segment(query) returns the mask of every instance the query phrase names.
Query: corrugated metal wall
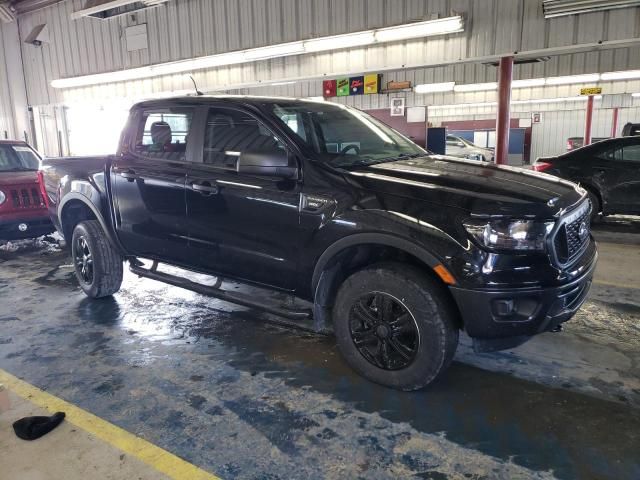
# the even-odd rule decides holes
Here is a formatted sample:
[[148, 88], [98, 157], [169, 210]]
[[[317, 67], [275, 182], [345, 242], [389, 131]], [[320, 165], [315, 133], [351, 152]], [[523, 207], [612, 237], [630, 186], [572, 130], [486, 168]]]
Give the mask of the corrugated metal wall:
[[4, 36], [2, 23], [0, 21], [0, 139], [9, 138], [13, 138], [16, 134], [14, 130], [14, 119], [13, 110], [11, 102], [11, 95], [9, 86], [8, 71], [8, 67], [5, 55]]
[[[468, 22], [463, 34], [337, 52], [298, 56], [216, 69], [196, 74], [198, 82], [203, 89], [226, 88], [285, 78], [307, 78], [342, 72], [372, 71], [395, 67], [444, 64], [454, 59], [466, 59], [520, 51], [559, 47], [583, 43], [639, 37], [640, 9], [625, 9], [544, 20], [540, 0], [172, 0], [158, 7], [107, 21], [86, 18], [72, 21], [69, 14], [82, 7], [83, 0], [68, 0], [59, 4], [21, 17], [20, 30], [23, 38], [38, 24], [47, 23], [52, 41], [40, 47], [22, 45], [30, 104], [36, 105], [58, 103], [66, 100], [61, 91], [48, 87], [51, 79], [109, 71], [282, 42], [367, 29], [459, 13], [464, 14]], [[543, 64], [518, 67], [517, 75], [525, 77], [561, 75], [572, 73], [640, 67], [640, 48], [622, 48], [615, 50], [573, 54], [555, 58]], [[184, 76], [177, 75], [151, 80], [128, 82], [119, 86], [83, 89], [71, 92], [67, 98], [83, 99], [114, 95], [129, 96], [190, 88]], [[467, 84], [492, 78], [495, 72], [481, 65], [467, 64], [423, 70], [424, 81], [456, 80]], [[123, 30], [128, 25], [148, 23], [149, 50], [128, 53], [125, 48]]]

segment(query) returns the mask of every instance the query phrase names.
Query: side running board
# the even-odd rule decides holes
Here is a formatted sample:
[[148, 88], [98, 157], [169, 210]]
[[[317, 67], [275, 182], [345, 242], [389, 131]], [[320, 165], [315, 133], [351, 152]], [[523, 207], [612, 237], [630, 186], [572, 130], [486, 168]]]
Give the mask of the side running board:
[[276, 315], [282, 316], [286, 318], [299, 320], [312, 318], [311, 310], [294, 310], [276, 306], [267, 305], [251, 298], [250, 294], [244, 294], [226, 291], [220, 288], [222, 280], [219, 276], [215, 285], [211, 286], [201, 284], [179, 276], [157, 271], [158, 264], [155, 260], [150, 268], [145, 268], [143, 263], [136, 259], [130, 260], [130, 271], [138, 276], [148, 278], [172, 285], [235, 304], [267, 312]]

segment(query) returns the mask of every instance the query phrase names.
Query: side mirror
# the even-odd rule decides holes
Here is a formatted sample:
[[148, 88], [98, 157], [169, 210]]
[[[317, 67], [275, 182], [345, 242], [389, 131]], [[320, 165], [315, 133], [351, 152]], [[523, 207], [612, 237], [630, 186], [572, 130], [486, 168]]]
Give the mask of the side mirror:
[[456, 145], [457, 147], [461, 148], [465, 148], [465, 144], [461, 142], [457, 142]]
[[298, 172], [298, 168], [290, 166], [289, 157], [285, 151], [257, 152], [247, 151], [241, 153], [237, 161], [237, 172], [241, 173], [291, 179], [297, 178]]

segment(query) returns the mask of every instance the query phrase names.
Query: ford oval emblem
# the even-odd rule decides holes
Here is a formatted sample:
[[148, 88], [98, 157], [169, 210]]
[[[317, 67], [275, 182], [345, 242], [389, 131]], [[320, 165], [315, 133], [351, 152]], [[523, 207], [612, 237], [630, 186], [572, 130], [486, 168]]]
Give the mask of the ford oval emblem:
[[587, 226], [585, 222], [582, 222], [579, 227], [578, 234], [579, 240], [584, 241], [588, 235], [588, 230]]

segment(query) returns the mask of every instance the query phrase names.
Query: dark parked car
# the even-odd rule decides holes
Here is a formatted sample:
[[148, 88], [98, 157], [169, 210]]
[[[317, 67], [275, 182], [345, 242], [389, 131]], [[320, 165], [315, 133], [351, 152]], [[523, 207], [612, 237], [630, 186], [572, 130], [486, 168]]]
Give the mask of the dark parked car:
[[49, 217], [43, 194], [42, 184], [39, 176], [40, 158], [36, 152], [26, 143], [18, 141], [0, 141], [0, 240], [11, 240], [36, 237], [56, 231]]
[[596, 143], [564, 154], [557, 157], [539, 158], [534, 166], [535, 170], [551, 174], [578, 183], [588, 191], [593, 206], [592, 213], [595, 217], [599, 212], [604, 215], [619, 214], [640, 214], [640, 136], [611, 139]]
[[[292, 318], [312, 317], [317, 330], [333, 329], [342, 355], [355, 370], [375, 382], [406, 390], [417, 389], [431, 383], [452, 362], [460, 328], [472, 336], [476, 350], [485, 351], [515, 347], [540, 332], [555, 331], [574, 314], [586, 298], [598, 254], [589, 230], [589, 204], [586, 192], [575, 184], [534, 172], [430, 154], [403, 136], [363, 112], [337, 104], [280, 98], [199, 96], [143, 102], [133, 107], [117, 153], [113, 156], [46, 160], [45, 177], [51, 217], [70, 245], [78, 280], [86, 295], [95, 298], [113, 294], [121, 287], [124, 259], [135, 274]], [[294, 310], [275, 304], [267, 305], [248, 295], [159, 270], [158, 262], [289, 293], [311, 302], [314, 311]], [[151, 267], [138, 259], [152, 259]]]

